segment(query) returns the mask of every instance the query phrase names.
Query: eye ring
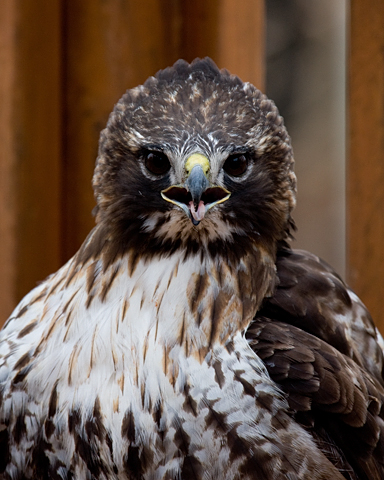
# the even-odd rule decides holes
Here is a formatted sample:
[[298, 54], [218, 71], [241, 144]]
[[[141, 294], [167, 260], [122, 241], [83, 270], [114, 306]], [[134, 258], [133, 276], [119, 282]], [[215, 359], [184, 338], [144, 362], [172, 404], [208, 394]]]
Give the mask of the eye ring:
[[149, 151], [144, 154], [144, 160], [145, 166], [149, 172], [153, 173], [152, 174], [160, 176], [166, 174], [170, 170], [171, 166], [168, 158], [163, 152], [155, 151]]
[[248, 167], [248, 156], [244, 153], [236, 153], [229, 156], [226, 160], [223, 166], [224, 171], [228, 174], [233, 177], [238, 177], [244, 174]]

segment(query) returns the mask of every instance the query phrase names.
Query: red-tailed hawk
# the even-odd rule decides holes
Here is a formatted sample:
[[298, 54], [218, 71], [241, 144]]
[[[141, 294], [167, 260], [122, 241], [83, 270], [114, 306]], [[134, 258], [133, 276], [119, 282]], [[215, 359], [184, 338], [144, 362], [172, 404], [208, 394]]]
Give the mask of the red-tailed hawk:
[[204, 59], [188, 64], [182, 60], [126, 93], [116, 105], [102, 134], [93, 183], [96, 200], [96, 225], [76, 255], [23, 299], [0, 334], [0, 479], [147, 479], [368, 480], [384, 479], [383, 368], [383, 344], [366, 309], [330, 267], [311, 254], [291, 250], [288, 244], [294, 224], [290, 215], [295, 204], [296, 183], [290, 139], [274, 104], [255, 88]]

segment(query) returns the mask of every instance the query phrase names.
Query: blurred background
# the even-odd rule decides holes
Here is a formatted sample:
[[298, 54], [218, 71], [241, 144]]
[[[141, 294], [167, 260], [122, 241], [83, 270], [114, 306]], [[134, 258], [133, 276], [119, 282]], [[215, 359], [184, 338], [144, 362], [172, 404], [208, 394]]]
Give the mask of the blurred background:
[[345, 278], [346, 242], [345, 194], [346, 86], [346, 25], [348, 13], [348, 2], [344, 0], [266, 0], [267, 19], [266, 30], [266, 94], [275, 101], [284, 118], [293, 143], [298, 181], [298, 193], [297, 206], [294, 215], [298, 228], [293, 246], [311, 251], [327, 261]]
[[253, 83], [275, 100], [290, 132], [295, 153], [299, 192], [297, 209], [294, 214], [298, 229], [293, 247], [307, 249], [321, 256], [349, 281], [370, 308], [378, 322], [383, 321], [381, 299], [384, 294], [384, 134], [384, 2], [359, 0], [135, 0], [3, 0], [0, 5], [0, 324], [5, 320], [20, 299], [41, 280], [56, 270], [75, 253], [95, 223], [91, 213], [94, 203], [91, 181], [97, 151], [98, 137], [114, 105], [125, 90], [144, 82], [148, 76], [182, 58], [190, 61], [197, 57], [210, 56], [218, 65]]

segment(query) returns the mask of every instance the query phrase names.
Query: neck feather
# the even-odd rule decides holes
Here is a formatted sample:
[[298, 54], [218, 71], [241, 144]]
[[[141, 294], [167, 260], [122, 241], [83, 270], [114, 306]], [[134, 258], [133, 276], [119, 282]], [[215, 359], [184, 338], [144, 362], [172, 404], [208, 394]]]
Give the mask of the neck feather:
[[202, 359], [215, 344], [223, 345], [239, 332], [244, 331], [254, 316], [265, 296], [271, 294], [275, 281], [275, 265], [273, 255], [259, 246], [255, 246], [236, 261], [218, 256], [202, 255], [200, 251], [194, 255], [185, 256], [182, 250], [166, 256], [151, 257], [151, 259], [138, 258], [133, 251], [107, 265], [100, 254], [99, 259], [91, 258], [84, 265], [74, 262], [74, 268], [86, 269], [88, 296], [88, 308], [100, 308], [100, 303], [112, 302], [120, 305], [120, 311], [116, 317], [121, 324], [129, 325], [132, 332], [136, 332], [135, 336], [157, 342], [169, 348], [179, 345], [187, 355], [197, 355]]

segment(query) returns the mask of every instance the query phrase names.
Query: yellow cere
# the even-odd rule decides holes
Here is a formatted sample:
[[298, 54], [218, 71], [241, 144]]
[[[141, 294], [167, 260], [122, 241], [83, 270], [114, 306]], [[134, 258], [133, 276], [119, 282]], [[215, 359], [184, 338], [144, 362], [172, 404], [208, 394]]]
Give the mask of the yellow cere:
[[193, 153], [187, 160], [185, 164], [185, 170], [188, 176], [190, 174], [194, 166], [199, 165], [202, 169], [205, 175], [207, 175], [209, 171], [210, 165], [209, 161], [207, 157], [199, 153]]

